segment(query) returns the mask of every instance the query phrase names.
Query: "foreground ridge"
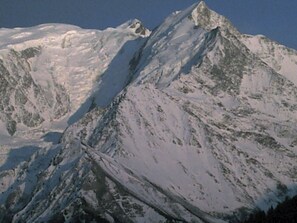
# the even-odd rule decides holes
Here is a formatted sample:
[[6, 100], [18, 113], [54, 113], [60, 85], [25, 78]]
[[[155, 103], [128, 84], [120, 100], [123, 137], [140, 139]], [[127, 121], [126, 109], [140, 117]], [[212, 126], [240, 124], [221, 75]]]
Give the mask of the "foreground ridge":
[[[116, 28], [109, 28], [103, 31], [87, 30], [65, 25], [44, 25], [22, 30], [4, 30], [0, 36], [15, 35], [13, 42], [2, 44], [0, 52], [3, 70], [0, 76], [8, 82], [13, 78], [19, 86], [6, 95], [11, 106], [0, 111], [1, 126], [5, 126], [0, 154], [7, 153], [6, 158], [0, 160], [0, 222], [192, 222], [211, 223], [236, 222], [245, 218], [256, 208], [267, 210], [281, 200], [296, 193], [297, 123], [297, 78], [297, 52], [261, 36], [243, 35], [224, 17], [211, 10], [203, 1], [170, 16], [151, 33], [137, 20], [131, 20]], [[58, 117], [46, 116], [46, 112], [51, 114], [57, 109]], [[24, 125], [29, 116], [34, 125]], [[18, 82], [16, 77], [21, 74], [25, 77]], [[12, 120], [17, 123], [15, 128], [10, 128]], [[42, 83], [44, 73], [50, 76]], [[35, 113], [45, 120], [33, 118]]]

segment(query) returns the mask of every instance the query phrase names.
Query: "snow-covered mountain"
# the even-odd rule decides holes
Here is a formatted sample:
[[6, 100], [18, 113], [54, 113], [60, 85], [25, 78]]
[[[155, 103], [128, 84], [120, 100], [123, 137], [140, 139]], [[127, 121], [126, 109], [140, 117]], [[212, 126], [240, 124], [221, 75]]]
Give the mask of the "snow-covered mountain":
[[[42, 90], [39, 94], [30, 95], [28, 90], [20, 90], [24, 95], [32, 96], [36, 108], [44, 108], [38, 114], [49, 123], [44, 136], [39, 139], [41, 130], [37, 129], [29, 134], [19, 134], [0, 148], [6, 155], [0, 167], [0, 222], [166, 222], [231, 222], [242, 217], [255, 208], [267, 208], [287, 196], [296, 193], [297, 169], [297, 52], [261, 36], [242, 35], [226, 18], [210, 10], [203, 1], [183, 11], [172, 14], [151, 33], [143, 27], [138, 20], [130, 21], [117, 28], [102, 31], [84, 30], [72, 26], [58, 25], [44, 25], [28, 29], [1, 31], [8, 36], [20, 36], [19, 42], [4, 37], [2, 60], [8, 76], [15, 73], [8, 69], [14, 55], [22, 62], [13, 62], [23, 73], [31, 78], [33, 83]], [[41, 104], [41, 99], [61, 94], [66, 99], [57, 108], [64, 109], [60, 116], [53, 117], [55, 106]], [[69, 125], [63, 133], [53, 132], [53, 128], [66, 121]], [[22, 109], [17, 109], [12, 117], [24, 114]], [[19, 81], [20, 89], [28, 89]], [[53, 105], [60, 103], [56, 96]], [[9, 119], [1, 119], [6, 126]], [[25, 106], [20, 102], [19, 107]], [[24, 104], [29, 108], [31, 104]]]
[[[128, 58], [133, 56], [135, 48], [142, 42], [136, 39], [141, 36], [147, 36], [150, 32], [144, 28], [138, 20], [132, 20], [114, 29], [110, 28], [103, 31], [91, 30], [84, 30], [75, 26], [56, 24], [48, 24], [30, 28], [0, 29], [1, 83], [1, 101], [0, 118], [2, 125], [6, 126], [7, 132], [12, 135], [19, 130], [26, 131], [30, 128], [49, 126], [54, 120], [58, 120], [65, 116], [74, 115], [68, 122], [73, 122], [88, 111], [92, 99], [87, 100], [95, 90], [99, 90], [98, 82], [109, 81], [112, 89], [100, 89], [110, 94], [105, 100], [112, 100], [112, 97], [122, 89], [127, 77], [119, 74], [118, 82], [107, 80], [102, 76], [106, 71], [116, 55], [122, 50], [122, 57]], [[117, 61], [113, 61], [116, 65], [111, 72], [118, 73], [125, 69], [126, 64], [121, 64]]]

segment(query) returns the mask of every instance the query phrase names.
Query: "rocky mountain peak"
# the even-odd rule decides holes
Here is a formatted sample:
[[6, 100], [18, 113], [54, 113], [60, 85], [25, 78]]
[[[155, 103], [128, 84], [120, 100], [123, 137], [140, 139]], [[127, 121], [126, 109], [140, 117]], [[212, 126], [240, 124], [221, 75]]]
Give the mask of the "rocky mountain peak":
[[227, 29], [230, 31], [234, 33], [238, 33], [238, 32], [234, 26], [232, 25], [230, 21], [223, 16], [217, 13], [209, 8], [204, 1], [202, 1], [196, 5], [194, 5], [194, 7], [189, 16], [192, 19], [195, 24], [195, 26], [200, 27], [209, 31], [218, 27], [222, 27], [225, 31]]
[[129, 27], [130, 28], [134, 30], [136, 34], [141, 34], [139, 35], [145, 36], [149, 35], [149, 31], [145, 28], [141, 21], [140, 21], [136, 19], [134, 20], [133, 21]]
[[[195, 222], [216, 223], [237, 222], [255, 208], [265, 209], [296, 192], [297, 172], [297, 136], [297, 83], [296, 74], [297, 54], [293, 51], [267, 39], [240, 34], [226, 18], [211, 10], [202, 1], [180, 12], [173, 13], [146, 38], [138, 38], [147, 35], [147, 31], [139, 20], [131, 20], [116, 28], [108, 28], [104, 31], [88, 30], [62, 25], [46, 25], [19, 30], [6, 30], [1, 38], [0, 49], [2, 45], [6, 52], [0, 50], [0, 130], [5, 128], [11, 136], [19, 127], [26, 130], [11, 137], [0, 137], [0, 222]], [[58, 124], [39, 130], [40, 122], [52, 124], [52, 119]], [[60, 127], [72, 113], [65, 127]], [[47, 120], [51, 113], [59, 115]], [[14, 50], [5, 49], [14, 43]]]
[[204, 9], [210, 10], [209, 9], [207, 5], [206, 5], [205, 1], [200, 1], [198, 4], [197, 8]]

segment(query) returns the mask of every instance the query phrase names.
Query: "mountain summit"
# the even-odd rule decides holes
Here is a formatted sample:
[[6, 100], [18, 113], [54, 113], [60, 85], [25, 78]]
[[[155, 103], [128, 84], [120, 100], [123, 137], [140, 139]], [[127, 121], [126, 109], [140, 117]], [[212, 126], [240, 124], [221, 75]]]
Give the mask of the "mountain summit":
[[207, 6], [204, 1], [201, 1], [198, 5], [194, 5], [194, 8], [191, 13], [191, 17], [193, 20], [196, 26], [198, 26], [202, 27], [206, 29], [213, 29], [218, 27], [222, 16], [218, 15], [218, 14], [210, 10]]
[[235, 27], [234, 28], [230, 21], [223, 16], [218, 14], [210, 9], [208, 7], [204, 1], [199, 2], [201, 3], [195, 4], [193, 6], [193, 10], [192, 8], [191, 13], [189, 16], [193, 21], [195, 25], [207, 30], [211, 30], [220, 27], [224, 29], [229, 29], [227, 30], [234, 32], [232, 33], [236, 33], [238, 32]]
[[[22, 126], [25, 133], [19, 130], [12, 142], [3, 137], [7, 143], [1, 147], [1, 154], [7, 154], [0, 167], [0, 222], [185, 222], [212, 223], [235, 222], [245, 217], [256, 208], [265, 209], [296, 192], [297, 100], [297, 52], [280, 45], [262, 36], [240, 34], [226, 18], [207, 8], [203, 1], [170, 16], [151, 33], [137, 20], [127, 22], [115, 29], [109, 28], [103, 31], [85, 30], [67, 26], [46, 25], [24, 30], [4, 30], [6, 36], [14, 36], [12, 43], [2, 44], [15, 49], [0, 52], [7, 71], [0, 75], [9, 82], [11, 74], [18, 76], [17, 68], [32, 79], [29, 83], [20, 78], [19, 83], [21, 96], [26, 95], [47, 111], [41, 99], [55, 92], [54, 105], [66, 106], [66, 111], [58, 117], [47, 120], [49, 126]], [[1, 110], [0, 117], [4, 125], [10, 116], [20, 123], [25, 112], [20, 109], [24, 103], [29, 110], [29, 103], [19, 100], [17, 107]], [[35, 91], [44, 72], [51, 75], [47, 85], [42, 81], [43, 91]], [[22, 54], [30, 42], [31, 49]], [[15, 95], [9, 102], [17, 102]], [[32, 49], [33, 43], [41, 47]]]

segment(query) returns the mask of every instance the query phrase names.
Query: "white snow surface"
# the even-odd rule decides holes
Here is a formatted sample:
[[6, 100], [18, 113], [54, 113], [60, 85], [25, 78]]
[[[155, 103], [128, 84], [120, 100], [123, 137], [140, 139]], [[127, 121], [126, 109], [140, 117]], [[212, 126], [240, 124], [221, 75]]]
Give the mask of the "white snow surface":
[[[112, 223], [118, 218], [128, 222], [165, 222], [167, 217], [184, 222], [225, 222], [241, 214], [245, 215], [256, 207], [266, 209], [289, 195], [296, 193], [297, 173], [297, 82], [296, 75], [297, 53], [264, 37], [240, 34], [227, 19], [212, 11], [202, 2], [170, 16], [149, 36], [148, 30], [142, 35], [149, 39], [139, 39], [135, 31], [142, 26], [138, 19], [104, 31], [86, 30], [71, 26], [52, 24], [43, 25], [26, 29], [0, 30], [0, 38], [11, 43], [1, 45], [1, 52], [11, 48], [19, 51], [33, 46], [42, 48], [42, 54], [30, 61], [37, 82], [45, 85], [47, 79], [42, 76], [51, 72], [52, 76], [65, 86], [70, 96], [74, 114], [71, 123], [64, 132], [48, 132], [30, 131], [24, 136], [5, 138], [0, 148], [0, 218], [4, 205], [15, 214], [11, 222], [18, 222], [24, 219], [28, 222], [46, 222], [60, 212], [69, 223], [85, 207]], [[85, 114], [93, 102], [94, 109]], [[52, 126], [62, 125], [59, 121]]]
[[297, 86], [297, 51], [293, 49], [290, 49], [273, 41], [269, 40], [269, 39], [262, 35], [250, 36], [252, 35], [243, 35], [242, 38], [243, 43], [254, 53], [262, 59], [266, 63], [276, 71], [285, 76], [288, 80], [292, 81]]
[[[139, 20], [131, 20], [116, 28], [109, 28], [103, 31], [95, 30], [85, 30], [75, 26], [60, 24], [46, 24], [29, 28], [0, 29], [0, 54], [12, 49], [18, 52], [31, 48], [40, 48], [41, 54], [28, 60], [31, 70], [31, 74], [35, 82], [50, 93], [52, 90], [52, 78], [64, 87], [69, 95], [71, 103], [71, 114], [78, 112], [69, 122], [72, 123], [82, 116], [86, 112], [87, 112], [91, 102], [87, 100], [97, 91], [102, 95], [96, 97], [103, 101], [99, 106], [107, 106], [115, 95], [124, 87], [128, 79], [126, 70], [132, 54], [140, 44], [141, 40], [131, 43], [138, 38], [150, 35], [147, 29], [145, 35], [135, 33], [135, 29], [141, 24]], [[118, 54], [126, 59], [120, 63], [116, 62], [121, 59], [115, 58]], [[115, 63], [111, 71], [109, 71], [109, 65]], [[130, 28], [131, 24], [135, 24], [136, 28]], [[108, 89], [105, 85], [109, 85]]]

